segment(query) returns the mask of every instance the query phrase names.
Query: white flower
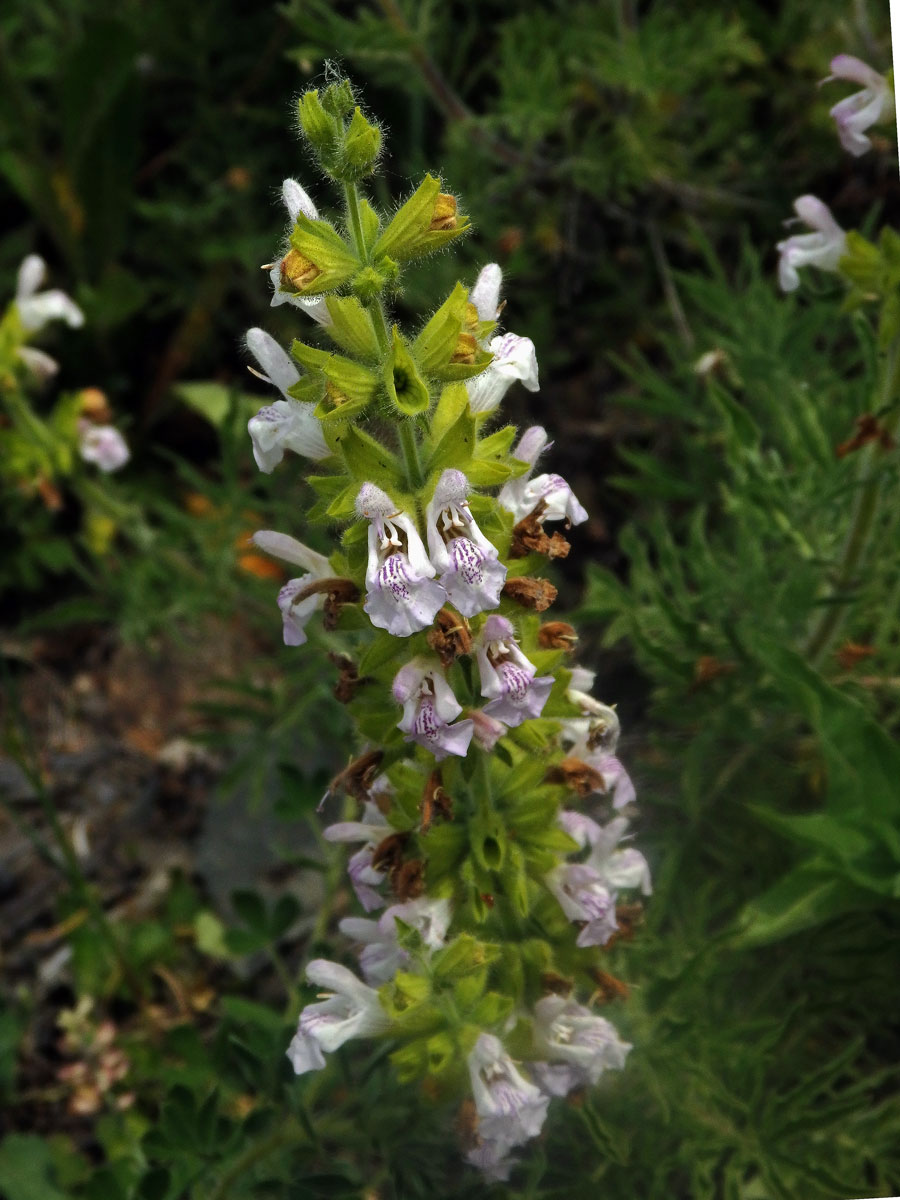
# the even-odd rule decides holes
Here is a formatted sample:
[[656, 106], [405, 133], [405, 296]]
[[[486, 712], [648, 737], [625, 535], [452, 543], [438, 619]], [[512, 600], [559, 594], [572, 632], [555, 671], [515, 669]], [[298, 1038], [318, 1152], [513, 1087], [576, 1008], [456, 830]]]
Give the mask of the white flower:
[[540, 716], [554, 683], [554, 676], [536, 677], [536, 668], [523, 654], [517, 643], [511, 622], [498, 614], [492, 614], [486, 621], [475, 650], [480, 676], [481, 694], [491, 701], [483, 707], [485, 714], [513, 727]]
[[499, 265], [495, 263], [489, 263], [482, 268], [469, 294], [469, 301], [476, 309], [480, 322], [494, 322], [498, 319], [500, 311], [499, 296], [502, 283], [502, 271]]
[[246, 345], [263, 370], [258, 376], [278, 389], [285, 398], [262, 408], [248, 423], [256, 463], [262, 472], [271, 473], [282, 460], [286, 449], [317, 461], [331, 455], [312, 403], [297, 401], [288, 395], [289, 388], [300, 379], [300, 373], [291, 358], [272, 337], [259, 328], [251, 328], [246, 335]]
[[576, 942], [577, 946], [605, 945], [617, 929], [615, 910], [616, 902], [615, 893], [610, 891], [599, 872], [591, 864], [563, 863], [552, 869], [545, 878], [548, 888], [555, 895], [567, 917], [571, 920], [584, 923]]
[[16, 353], [19, 358], [26, 366], [37, 381], [42, 383], [56, 374], [60, 368], [57, 361], [43, 351], [34, 347], [23, 345], [17, 348]]
[[596, 677], [594, 672], [582, 667], [574, 667], [565, 697], [582, 712], [582, 716], [561, 721], [563, 743], [571, 746], [572, 756], [583, 759], [600, 751], [608, 756], [615, 753], [620, 734], [620, 722], [615, 709], [597, 700], [590, 694]]
[[332, 1052], [350, 1038], [375, 1035], [385, 1031], [390, 1023], [374, 990], [361, 982], [351, 971], [339, 964], [318, 958], [307, 965], [306, 974], [311, 983], [330, 989], [321, 1002], [307, 1005], [300, 1014], [297, 1032], [287, 1052], [297, 1075], [326, 1065], [323, 1052]]
[[539, 390], [538, 367], [535, 348], [531, 339], [509, 333], [491, 339], [488, 348], [494, 357], [488, 366], [478, 375], [468, 380], [467, 387], [470, 408], [473, 413], [491, 413], [496, 410], [513, 382], [520, 380], [528, 391], [535, 392]]
[[83, 419], [78, 422], [77, 428], [79, 453], [84, 461], [96, 465], [103, 473], [110, 473], [119, 469], [127, 463], [130, 457], [130, 452], [123, 436], [113, 425], [97, 425]]
[[466, 757], [474, 728], [472, 720], [456, 721], [462, 710], [437, 663], [433, 664], [424, 658], [416, 658], [399, 670], [393, 681], [393, 695], [396, 701], [403, 706], [403, 714], [397, 728], [406, 733], [406, 742], [415, 742], [433, 753], [436, 760], [440, 761], [449, 755]]
[[57, 288], [41, 292], [37, 291], [46, 277], [47, 267], [45, 262], [40, 256], [33, 254], [26, 257], [19, 268], [15, 303], [23, 328], [30, 333], [37, 332], [52, 320], [64, 320], [70, 327], [77, 328], [84, 324], [84, 313], [67, 294]]
[[649, 866], [643, 854], [631, 847], [618, 848], [628, 826], [627, 818], [617, 817], [603, 827], [582, 813], [564, 810], [559, 815], [557, 824], [583, 848], [590, 846], [590, 852], [585, 863], [595, 872], [602, 883], [609, 889], [640, 889], [644, 895], [650, 895], [652, 890]]
[[850, 95], [831, 108], [830, 114], [836, 121], [841, 146], [855, 156], [859, 156], [871, 149], [872, 143], [864, 131], [874, 124], [888, 118], [893, 108], [893, 98], [890, 86], [886, 78], [855, 56], [842, 54], [835, 57], [831, 62], [831, 74], [823, 83], [837, 79], [848, 80], [862, 85], [863, 90]]
[[361, 918], [345, 918], [339, 922], [339, 928], [348, 937], [364, 945], [360, 955], [360, 965], [367, 983], [378, 986], [392, 979], [398, 970], [409, 961], [409, 953], [400, 946], [398, 939], [397, 920], [418, 931], [427, 949], [436, 949], [443, 945], [451, 918], [451, 908], [449, 899], [433, 899], [422, 897], [386, 909], [378, 921]]
[[813, 265], [825, 271], [836, 272], [840, 261], [846, 250], [846, 235], [824, 203], [812, 195], [804, 195], [795, 200], [794, 207], [798, 218], [815, 231], [808, 234], [794, 235], [778, 243], [776, 247], [780, 254], [778, 273], [780, 286], [785, 293], [796, 290], [799, 285], [798, 268]]
[[539, 426], [534, 426], [527, 429], [512, 452], [514, 457], [530, 464], [530, 469], [524, 474], [504, 484], [498, 495], [499, 503], [513, 514], [515, 522], [519, 522], [533, 513], [543, 501], [539, 521], [565, 520], [568, 525], [576, 525], [588, 520], [588, 514], [577, 499], [568, 483], [560, 476], [553, 474], [545, 474], [532, 478], [537, 459], [549, 446], [546, 430]]
[[[325, 301], [322, 297], [305, 298], [298, 295], [293, 291], [283, 286], [281, 257], [270, 269], [269, 273], [273, 288], [272, 306], [289, 303], [305, 311], [313, 320], [326, 327], [333, 324]], [[318, 213], [315, 205], [298, 181], [291, 178], [284, 180], [282, 186], [282, 199], [287, 210], [291, 227], [295, 225], [300, 212], [310, 220], [318, 220]]]
[[[470, 410], [474, 413], [490, 413], [496, 410], [512, 383], [518, 380], [531, 392], [539, 391], [538, 368], [534, 345], [530, 339], [510, 333], [492, 337], [487, 348], [494, 357], [485, 370], [467, 382]], [[480, 322], [497, 322], [502, 307], [498, 301], [502, 282], [502, 271], [498, 264], [491, 263], [483, 267], [469, 295], [469, 301], [475, 307]]]
[[363, 847], [348, 860], [348, 874], [357, 897], [366, 912], [370, 912], [384, 905], [385, 900], [375, 889], [382, 884], [386, 876], [385, 872], [372, 866], [374, 851], [381, 842], [394, 831], [376, 804], [365, 801], [362, 821], [338, 822], [323, 830], [323, 837], [329, 842], [348, 843], [363, 842]]
[[489, 1157], [500, 1158], [510, 1149], [536, 1136], [542, 1128], [549, 1101], [536, 1086], [525, 1079], [512, 1062], [498, 1038], [488, 1033], [481, 1033], [467, 1060], [474, 1100], [479, 1120], [478, 1133], [485, 1143], [492, 1144], [494, 1153]]
[[278, 605], [282, 614], [284, 644], [292, 646], [304, 645], [308, 639], [305, 630], [306, 625], [314, 612], [324, 604], [325, 596], [321, 593], [301, 595], [313, 582], [333, 576], [327, 558], [311, 549], [289, 535], [269, 530], [256, 532], [252, 538], [253, 543], [264, 552], [304, 568], [307, 573], [286, 583], [279, 592]]
[[547, 1056], [548, 1062], [529, 1064], [529, 1069], [544, 1091], [552, 1095], [564, 1096], [575, 1086], [594, 1085], [606, 1069], [622, 1069], [631, 1045], [621, 1040], [614, 1026], [604, 1018], [595, 1015], [585, 1006], [557, 995], [549, 995], [538, 1001], [535, 1007], [535, 1040], [541, 1053]]
[[398, 510], [387, 494], [372, 483], [364, 483], [358, 495], [356, 505], [359, 516], [369, 520], [365, 610], [376, 627], [385, 629], [394, 636], [408, 636], [430, 625], [447, 597], [445, 589], [434, 581], [435, 571], [413, 522], [408, 515]]
[[426, 512], [426, 521], [429, 556], [450, 601], [464, 617], [471, 617], [480, 612], [498, 607], [507, 569], [499, 563], [497, 550], [482, 533], [472, 516], [467, 499], [469, 482], [461, 471], [448, 468], [440, 477]]

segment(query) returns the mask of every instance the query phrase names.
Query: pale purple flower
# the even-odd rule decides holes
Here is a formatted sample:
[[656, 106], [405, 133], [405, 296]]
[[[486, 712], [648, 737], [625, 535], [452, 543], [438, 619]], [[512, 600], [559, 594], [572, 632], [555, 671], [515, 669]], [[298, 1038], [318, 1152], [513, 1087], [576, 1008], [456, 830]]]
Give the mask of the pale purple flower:
[[469, 714], [474, 726], [474, 740], [479, 747], [487, 752], [492, 752], [497, 742], [507, 731], [507, 727], [500, 721], [488, 714], [483, 710], [470, 710]]
[[536, 668], [524, 655], [517, 644], [511, 622], [497, 614], [492, 614], [486, 621], [475, 649], [480, 676], [481, 692], [490, 702], [484, 706], [484, 713], [513, 727], [540, 716], [554, 683], [553, 676], [536, 677]]
[[485, 1139], [466, 1153], [466, 1158], [469, 1163], [479, 1169], [487, 1180], [494, 1182], [506, 1182], [512, 1169], [516, 1164], [516, 1160], [510, 1156], [508, 1147], [504, 1143], [489, 1139]]
[[77, 430], [79, 454], [84, 461], [96, 465], [103, 473], [111, 473], [118, 470], [127, 463], [130, 457], [130, 452], [123, 436], [113, 425], [97, 425], [83, 419], [78, 421]]
[[632, 847], [618, 848], [628, 828], [628, 820], [623, 817], [614, 818], [603, 827], [584, 814], [564, 809], [558, 816], [558, 825], [583, 848], [591, 847], [585, 864], [591, 868], [607, 888], [616, 891], [620, 889], [640, 889], [644, 895], [650, 895], [652, 890], [649, 866], [644, 855]]
[[351, 1038], [378, 1035], [389, 1027], [390, 1021], [380, 1004], [377, 992], [360, 981], [353, 973], [343, 966], [328, 960], [316, 959], [307, 964], [306, 974], [310, 982], [329, 990], [320, 1002], [308, 1005], [301, 1011], [297, 1032], [287, 1052], [296, 1074], [322, 1068], [325, 1064], [323, 1052], [331, 1052]]
[[77, 304], [65, 293], [57, 288], [39, 292], [47, 273], [47, 265], [39, 255], [31, 254], [23, 260], [18, 273], [15, 303], [22, 326], [29, 333], [39, 332], [50, 321], [63, 320], [71, 327], [76, 328], [84, 325], [84, 314]]
[[248, 423], [256, 463], [262, 472], [271, 473], [282, 460], [286, 449], [317, 461], [329, 456], [332, 452], [326, 442], [312, 403], [298, 401], [288, 394], [289, 388], [300, 379], [300, 373], [292, 359], [273, 338], [260, 328], [251, 328], [246, 335], [246, 345], [262, 370], [252, 372], [266, 382], [274, 385], [285, 398], [262, 408]]
[[540, 518], [541, 522], [563, 520], [570, 526], [582, 523], [588, 519], [588, 513], [577, 499], [568, 483], [560, 476], [553, 474], [544, 474], [532, 477], [538, 458], [549, 446], [546, 432], [541, 426], [534, 426], [525, 431], [513, 451], [514, 458], [531, 464], [525, 474], [507, 482], [501, 489], [498, 495], [499, 503], [513, 514], [516, 523], [531, 515], [543, 500], [544, 508]]
[[558, 995], [547, 995], [535, 1005], [535, 1040], [540, 1053], [547, 1056], [547, 1062], [529, 1063], [529, 1070], [542, 1089], [550, 1095], [564, 1096], [575, 1087], [594, 1085], [606, 1069], [623, 1069], [630, 1044], [621, 1040], [615, 1027], [607, 1020], [594, 1014], [584, 1006]]
[[289, 580], [281, 589], [278, 596], [278, 604], [283, 620], [283, 637], [285, 645], [296, 646], [305, 644], [307, 640], [306, 626], [313, 613], [325, 603], [323, 593], [315, 593], [298, 600], [298, 596], [313, 582], [332, 576], [332, 572], [327, 558], [311, 549], [289, 535], [267, 530], [255, 533], [252, 538], [253, 543], [264, 552], [305, 569], [308, 574]]
[[461, 471], [447, 468], [440, 477], [426, 512], [426, 522], [429, 556], [449, 600], [463, 616], [468, 617], [498, 606], [507, 571], [499, 562], [497, 550], [480, 530], [471, 513], [467, 498], [469, 487], [467, 479]]
[[362, 821], [338, 822], [323, 830], [323, 836], [327, 841], [341, 843], [363, 843], [362, 847], [348, 860], [348, 875], [357, 897], [365, 911], [370, 912], [385, 905], [384, 897], [376, 890], [384, 881], [387, 873], [372, 866], [374, 851], [381, 842], [394, 831], [376, 804], [368, 801], [364, 803]]
[[584, 923], [576, 942], [577, 946], [605, 945], [617, 929], [615, 909], [617, 896], [607, 887], [601, 874], [590, 864], [563, 863], [552, 869], [545, 878], [548, 888], [555, 895], [567, 917], [571, 920]]
[[[272, 306], [289, 303], [303, 310], [314, 320], [322, 326], [328, 326], [333, 323], [323, 297], [304, 298], [283, 285], [281, 259], [284, 255], [280, 255], [278, 261], [270, 268], [269, 273], [273, 288]], [[298, 217], [301, 213], [310, 220], [318, 220], [318, 212], [312, 200], [298, 181], [290, 178], [284, 180], [282, 186], [282, 199], [287, 211], [291, 228], [296, 224]], [[286, 245], [285, 254], [290, 247]]]
[[520, 380], [528, 391], [535, 392], [539, 390], [538, 371], [535, 349], [531, 339], [510, 333], [491, 338], [488, 348], [494, 357], [487, 367], [481, 373], [467, 381], [467, 387], [470, 410], [476, 414], [487, 414], [495, 411], [511, 385]]
[[619, 759], [614, 755], [605, 753], [588, 752], [584, 757], [584, 761], [599, 771], [603, 777], [606, 791], [612, 794], [613, 807], [617, 809], [622, 808], [636, 800], [636, 791], [632, 780]]
[[848, 96], [831, 108], [830, 113], [836, 123], [841, 144], [845, 150], [858, 157], [872, 148], [872, 142], [865, 132], [870, 126], [889, 117], [893, 108], [893, 97], [890, 85], [885, 77], [856, 57], [842, 53], [831, 60], [831, 74], [823, 83], [837, 79], [846, 80], [862, 85], [862, 90]]
[[799, 285], [798, 268], [811, 265], [830, 272], [837, 272], [840, 260], [846, 252], [846, 235], [824, 203], [812, 195], [804, 195], [795, 200], [794, 205], [797, 216], [784, 224], [789, 224], [798, 219], [813, 229], [812, 233], [794, 235], [778, 243], [776, 247], [780, 254], [778, 272], [779, 282], [783, 292], [795, 291]]
[[508, 1150], [525, 1142], [539, 1133], [544, 1122], [549, 1099], [519, 1072], [498, 1038], [488, 1033], [481, 1033], [468, 1057], [468, 1067], [478, 1120], [479, 1137], [496, 1151], [490, 1157], [501, 1158]]
[[432, 752], [436, 760], [440, 761], [449, 755], [466, 756], [474, 728], [472, 720], [455, 721], [462, 711], [438, 663], [419, 657], [399, 670], [393, 681], [393, 695], [396, 701], [403, 706], [403, 715], [397, 727], [406, 734], [405, 741], [419, 744]]
[[361, 943], [360, 965], [367, 983], [377, 986], [389, 981], [409, 960], [409, 953], [399, 945], [397, 925], [398, 920], [417, 931], [429, 951], [443, 946], [452, 915], [449, 898], [436, 899], [421, 897], [402, 904], [390, 906], [377, 921], [363, 918], [345, 918], [339, 922], [339, 929], [352, 940]]
[[394, 636], [408, 636], [430, 625], [447, 597], [444, 587], [433, 581], [436, 571], [429, 559], [413, 521], [406, 513], [398, 510], [388, 495], [373, 483], [363, 483], [356, 501], [357, 513], [370, 522], [368, 533], [368, 563], [366, 577], [367, 594], [364, 609], [376, 627], [385, 629]]

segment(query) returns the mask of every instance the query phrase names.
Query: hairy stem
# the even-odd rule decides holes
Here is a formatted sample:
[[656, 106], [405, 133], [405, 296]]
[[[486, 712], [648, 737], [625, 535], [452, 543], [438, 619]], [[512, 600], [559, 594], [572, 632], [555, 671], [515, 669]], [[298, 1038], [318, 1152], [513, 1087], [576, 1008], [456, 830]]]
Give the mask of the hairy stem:
[[408, 487], [412, 491], [418, 491], [422, 486], [424, 481], [415, 431], [410, 421], [401, 421], [398, 425], [398, 437], [404, 461]]
[[354, 183], [347, 183], [344, 188], [348, 214], [351, 232], [357, 253], [361, 260], [368, 261], [368, 257], [364, 240], [359, 205], [358, 189]]

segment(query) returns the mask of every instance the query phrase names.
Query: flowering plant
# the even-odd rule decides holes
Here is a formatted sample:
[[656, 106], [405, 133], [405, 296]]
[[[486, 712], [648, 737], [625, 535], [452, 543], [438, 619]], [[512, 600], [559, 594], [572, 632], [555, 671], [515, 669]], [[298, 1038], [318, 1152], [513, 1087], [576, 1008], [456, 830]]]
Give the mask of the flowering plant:
[[[0, 320], [0, 398], [4, 420], [0, 426], [0, 478], [18, 498], [39, 496], [50, 513], [64, 507], [63, 482], [74, 487], [84, 508], [84, 538], [92, 552], [101, 553], [111, 541], [123, 512], [105, 489], [89, 478], [98, 471], [104, 475], [120, 470], [128, 461], [131, 454], [121, 433], [112, 422], [112, 414], [104, 393], [93, 387], [60, 398], [46, 417], [39, 415], [32, 401], [32, 395], [57, 374], [60, 365], [48, 354], [30, 343], [52, 322], [61, 321], [73, 329], [85, 324], [81, 308], [61, 289], [40, 290], [47, 274], [47, 264], [35, 253], [24, 259], [18, 271], [16, 294]], [[88, 471], [81, 470], [80, 463], [88, 464]]]
[[297, 1073], [321, 1069], [327, 1053], [354, 1037], [387, 1038], [401, 1080], [426, 1080], [428, 1094], [463, 1103], [466, 1156], [492, 1178], [507, 1178], [513, 1150], [540, 1133], [550, 1098], [595, 1083], [606, 1069], [622, 1067], [629, 1045], [590, 1007], [602, 951], [638, 913], [641, 905], [619, 903], [650, 891], [649, 868], [638, 850], [625, 846], [635, 790], [615, 755], [619, 726], [615, 711], [592, 696], [593, 675], [570, 662], [578, 639], [570, 624], [543, 616], [557, 598], [545, 566], [570, 552], [564, 532], [588, 515], [560, 475], [537, 472], [550, 446], [545, 429], [492, 425], [505, 394], [515, 381], [538, 390], [536, 351], [528, 338], [500, 331], [502, 271], [489, 263], [469, 286], [459, 283], [417, 331], [407, 332], [388, 315], [408, 266], [459, 239], [470, 225], [455, 196], [429, 175], [392, 216], [380, 215], [358, 188], [374, 172], [382, 146], [381, 130], [362, 111], [347, 81], [300, 97], [300, 125], [319, 167], [344, 192], [342, 219], [326, 221], [297, 180], [282, 185], [290, 225], [277, 262], [269, 265], [274, 305], [291, 304], [326, 340], [320, 347], [304, 331], [289, 355], [260, 328], [249, 331], [246, 346], [281, 397], [248, 422], [256, 463], [268, 473], [291, 451], [315, 464], [307, 480], [318, 498], [305, 519], [328, 530], [333, 550], [322, 556], [282, 530], [256, 533], [257, 547], [303, 569], [278, 594], [286, 644], [300, 646], [319, 619], [335, 646], [341, 674], [337, 691], [355, 720], [360, 744], [322, 802], [345, 796], [357, 810], [325, 829], [325, 839], [356, 846], [347, 868], [362, 909], [380, 918], [347, 917], [340, 927], [359, 951], [361, 978], [341, 964], [314, 959], [306, 974], [325, 996], [304, 1008], [288, 1054]]

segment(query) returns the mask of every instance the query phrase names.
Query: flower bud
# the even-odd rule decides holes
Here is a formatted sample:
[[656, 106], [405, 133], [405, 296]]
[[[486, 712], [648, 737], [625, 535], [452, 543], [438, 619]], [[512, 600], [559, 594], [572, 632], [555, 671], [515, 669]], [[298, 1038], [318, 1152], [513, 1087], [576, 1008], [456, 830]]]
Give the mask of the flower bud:
[[344, 143], [344, 159], [341, 174], [348, 182], [359, 180], [372, 172], [381, 149], [382, 141], [381, 133], [377, 126], [367, 120], [358, 106], [346, 131]]
[[348, 79], [343, 79], [329, 85], [324, 91], [322, 97], [322, 108], [338, 120], [342, 120], [349, 116], [354, 108], [355, 100], [352, 87]]
[[339, 135], [338, 125], [333, 115], [329, 115], [321, 103], [317, 89], [303, 93], [298, 103], [298, 112], [300, 124], [304, 135], [316, 151], [321, 154], [327, 154], [332, 151]]

